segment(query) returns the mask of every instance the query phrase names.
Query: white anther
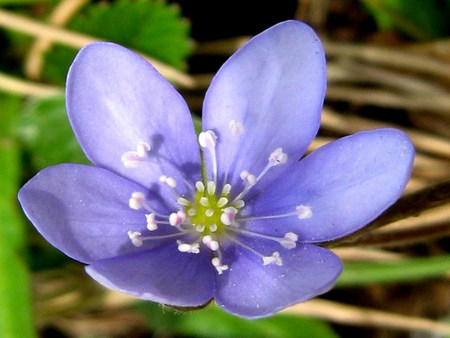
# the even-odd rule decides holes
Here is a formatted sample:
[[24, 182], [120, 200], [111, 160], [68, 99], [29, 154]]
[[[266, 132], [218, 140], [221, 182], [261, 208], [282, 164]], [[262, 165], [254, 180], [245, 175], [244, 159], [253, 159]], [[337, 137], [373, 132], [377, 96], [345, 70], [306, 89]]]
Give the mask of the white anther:
[[219, 242], [213, 239], [212, 237], [213, 236], [207, 235], [202, 238], [202, 242], [211, 250], [213, 251], [217, 251], [219, 248]]
[[226, 197], [222, 197], [218, 200], [217, 205], [217, 207], [221, 208], [222, 207], [226, 205], [228, 203], [228, 199]]
[[231, 189], [231, 185], [227, 183], [227, 184], [224, 185], [222, 189], [222, 195], [228, 195]]
[[143, 159], [147, 157], [147, 153], [151, 148], [149, 144], [145, 142], [139, 142], [136, 147], [136, 151], [129, 151], [122, 154], [121, 159], [121, 160], [123, 164], [126, 168], [136, 168]]
[[212, 264], [216, 269], [219, 275], [223, 273], [223, 271], [228, 270], [228, 265], [226, 265], [222, 264], [220, 259], [217, 257], [213, 257], [211, 261]]
[[235, 216], [237, 213], [237, 209], [233, 207], [228, 207], [224, 209], [222, 214], [220, 218], [221, 222], [226, 225], [230, 225], [234, 224], [235, 220]]
[[312, 209], [310, 206], [304, 205], [300, 205], [296, 207], [296, 212], [298, 216], [299, 219], [308, 219], [312, 217], [313, 215]]
[[191, 244], [185, 243], [180, 240], [177, 240], [178, 248], [178, 249], [180, 252], [193, 253], [197, 254], [200, 252], [199, 247], [199, 243], [195, 243]]
[[209, 208], [209, 210], [208, 208], [205, 212], [205, 215], [208, 217], [212, 217], [214, 214], [214, 209]]
[[263, 263], [264, 265], [275, 264], [279, 266], [282, 266], [283, 264], [282, 259], [279, 253], [280, 252], [274, 251], [271, 256], [263, 256]]
[[143, 207], [146, 198], [145, 197], [144, 193], [140, 192], [134, 192], [131, 194], [131, 198], [129, 200], [129, 207], [132, 209], [137, 210]]
[[201, 197], [199, 200], [199, 202], [201, 205], [206, 207], [209, 206], [209, 202], [208, 198], [204, 197]]
[[138, 143], [136, 149], [136, 153], [139, 157], [143, 158], [147, 157], [148, 153], [151, 149], [151, 146], [147, 143], [142, 141]]
[[138, 167], [138, 166], [142, 160], [142, 159], [137, 153], [133, 151], [122, 153], [121, 160], [125, 168], [134, 168]]
[[159, 181], [168, 185], [169, 187], [174, 188], [175, 188], [177, 184], [175, 179], [171, 177], [169, 177], [165, 175], [161, 175], [159, 178]]
[[233, 136], [240, 135], [244, 130], [243, 125], [239, 122], [235, 120], [231, 120], [229, 124], [229, 128], [231, 133]]
[[197, 213], [195, 209], [193, 208], [189, 208], [187, 212], [189, 216], [195, 216]]
[[251, 186], [255, 184], [256, 182], [256, 177], [248, 172], [249, 171], [245, 170], [240, 173], [240, 178], [246, 183]]
[[183, 211], [179, 211], [175, 213], [171, 213], [169, 217], [169, 224], [173, 226], [178, 226], [182, 224], [185, 220], [186, 219], [186, 215]]
[[196, 188], [198, 192], [204, 192], [205, 188], [204, 184], [200, 181], [197, 181], [195, 184]]
[[177, 203], [184, 206], [189, 206], [190, 204], [190, 203], [187, 199], [180, 197], [178, 198], [177, 199]]
[[292, 232], [289, 232], [285, 234], [284, 238], [280, 240], [280, 244], [285, 248], [288, 249], [292, 249], [296, 247], [296, 243], [298, 240], [298, 235]]
[[215, 148], [216, 144], [217, 137], [215, 133], [211, 130], [206, 130], [208, 131], [201, 132], [199, 135], [198, 139], [199, 143], [202, 148]]
[[209, 195], [213, 195], [215, 192], [216, 188], [216, 184], [212, 181], [208, 181], [207, 184], [207, 191]]
[[134, 246], [139, 247], [140, 247], [143, 245], [143, 241], [140, 238], [141, 234], [142, 236], [141, 232], [137, 231], [128, 231], [128, 236]]
[[288, 157], [286, 153], [284, 153], [281, 147], [276, 149], [270, 154], [270, 155], [268, 159], [270, 165], [275, 166], [279, 164], [283, 164], [287, 161]]
[[157, 229], [158, 229], [158, 227], [155, 218], [155, 213], [151, 213], [144, 216], [146, 216], [147, 226], [146, 226], [148, 230], [153, 231]]
[[209, 229], [212, 233], [213, 232], [217, 231], [218, 228], [216, 224], [213, 224], [209, 225]]
[[245, 202], [242, 200], [240, 199], [236, 201], [233, 204], [235, 207], [239, 209], [245, 206]]

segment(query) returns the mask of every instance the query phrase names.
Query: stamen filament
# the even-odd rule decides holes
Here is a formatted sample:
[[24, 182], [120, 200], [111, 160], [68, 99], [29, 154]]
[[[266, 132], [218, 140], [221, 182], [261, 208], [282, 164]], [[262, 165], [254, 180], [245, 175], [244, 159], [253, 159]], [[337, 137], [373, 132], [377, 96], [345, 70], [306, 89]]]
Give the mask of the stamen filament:
[[271, 256], [265, 256], [249, 246], [234, 238], [231, 236], [227, 235], [225, 236], [229, 238], [237, 244], [253, 253], [258, 256], [263, 260], [263, 264], [266, 265], [271, 264], [273, 263], [278, 265], [282, 265], [281, 257], [280, 257], [278, 252], [273, 252]]

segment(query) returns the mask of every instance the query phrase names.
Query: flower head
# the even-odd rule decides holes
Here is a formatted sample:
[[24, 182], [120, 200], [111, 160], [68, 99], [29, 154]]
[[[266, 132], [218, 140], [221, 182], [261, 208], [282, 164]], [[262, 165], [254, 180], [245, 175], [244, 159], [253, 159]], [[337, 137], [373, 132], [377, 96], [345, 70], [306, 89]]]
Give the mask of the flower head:
[[319, 39], [309, 27], [297, 21], [287, 21], [274, 26], [253, 38], [227, 61], [214, 78], [205, 98], [203, 113], [203, 132], [196, 138], [190, 114], [185, 102], [173, 87], [147, 62], [129, 50], [111, 43], [94, 43], [82, 49], [71, 66], [67, 82], [67, 109], [72, 126], [82, 147], [94, 166], [64, 164], [44, 169], [20, 190], [19, 198], [26, 215], [47, 240], [66, 254], [88, 265], [85, 271], [101, 284], [137, 297], [180, 307], [201, 306], [213, 299], [226, 311], [248, 318], [267, 316], [287, 306], [309, 299], [330, 289], [341, 271], [341, 262], [332, 252], [313, 244], [338, 238], [360, 229], [386, 209], [401, 195], [411, 171], [413, 146], [402, 132], [390, 128], [357, 133], [328, 144], [299, 160], [318, 130], [326, 83], [325, 56]]

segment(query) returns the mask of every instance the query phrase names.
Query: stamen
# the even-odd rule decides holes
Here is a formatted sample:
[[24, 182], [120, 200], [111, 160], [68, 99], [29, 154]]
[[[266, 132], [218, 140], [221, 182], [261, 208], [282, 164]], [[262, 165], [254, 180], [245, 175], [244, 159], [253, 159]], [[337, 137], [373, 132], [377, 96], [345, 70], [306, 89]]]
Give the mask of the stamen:
[[285, 234], [283, 238], [261, 234], [256, 232], [253, 232], [248, 230], [235, 228], [227, 228], [227, 230], [235, 232], [254, 237], [257, 237], [275, 241], [279, 243], [280, 243], [280, 245], [287, 249], [292, 249], [296, 247], [296, 243], [298, 240], [298, 235], [292, 232], [289, 232]]
[[211, 262], [214, 267], [215, 267], [219, 275], [220, 275], [224, 272], [222, 271], [228, 270], [228, 265], [224, 264], [221, 263], [221, 259], [217, 257], [215, 257], [211, 259]]
[[283, 153], [283, 151], [281, 147], [276, 149], [270, 154], [270, 155], [268, 159], [270, 164], [273, 166], [286, 163], [286, 162], [288, 158], [286, 153]]
[[212, 130], [209, 130], [202, 132], [199, 134], [199, 138], [198, 138], [200, 146], [203, 148], [215, 148], [216, 144], [217, 137], [213, 131]]
[[167, 184], [170, 188], [175, 188], [177, 184], [176, 180], [174, 178], [166, 176], [167, 175], [161, 175], [159, 179], [160, 182], [163, 183]]
[[191, 205], [190, 201], [182, 197], [178, 197], [180, 198], [177, 198], [177, 203], [184, 206], [189, 206]]
[[288, 249], [292, 249], [296, 248], [296, 243], [298, 240], [298, 235], [292, 232], [289, 232], [285, 234], [284, 238], [280, 240], [280, 244], [285, 248]]
[[182, 211], [181, 210], [175, 213], [171, 213], [169, 217], [169, 223], [171, 226], [175, 226], [177, 227], [181, 225], [186, 219], [186, 214]]
[[141, 163], [142, 159], [135, 151], [130, 151], [122, 154], [121, 158], [121, 162], [122, 162], [125, 168], [136, 168]]
[[133, 192], [130, 199], [129, 200], [129, 206], [131, 209], [138, 210], [142, 208], [144, 208], [157, 216], [163, 217], [166, 218], [170, 216], [159, 213], [151, 208], [147, 202], [146, 198], [144, 193], [140, 192]]
[[279, 253], [280, 252], [274, 251], [271, 256], [264, 256], [263, 259], [263, 265], [275, 264], [279, 266], [282, 266], [283, 264], [282, 259]]
[[246, 170], [242, 171], [240, 174], [241, 179], [247, 184], [247, 185], [252, 186], [256, 183], [256, 177], [252, 174], [251, 174]]
[[149, 151], [151, 150], [151, 146], [147, 143], [142, 141], [138, 143], [136, 148], [136, 152], [139, 157], [143, 158], [147, 156]]
[[121, 159], [122, 162], [125, 168], [135, 168], [144, 160], [148, 157], [148, 153], [151, 149], [150, 145], [148, 143], [144, 142], [139, 142], [136, 147], [136, 151], [129, 151], [122, 154]]
[[220, 218], [221, 222], [226, 225], [231, 225], [235, 224], [235, 215], [236, 215], [238, 210], [236, 208], [232, 207], [228, 207], [224, 209], [222, 214]]
[[240, 135], [244, 130], [243, 125], [239, 122], [235, 120], [231, 120], [229, 124], [229, 128], [231, 133], [233, 136]]
[[178, 240], [177, 239], [178, 249], [180, 252], [193, 253], [197, 254], [200, 252], [199, 247], [199, 243], [196, 242], [191, 244], [185, 243], [180, 240]]
[[226, 184], [223, 186], [221, 195], [224, 196], [228, 195], [229, 194], [231, 189], [231, 185], [227, 183], [228, 184]]
[[239, 218], [238, 222], [239, 221], [248, 221], [266, 219], [274, 219], [287, 217], [296, 216], [300, 219], [307, 219], [312, 218], [313, 214], [311, 206], [303, 205], [299, 205], [294, 212], [292, 212], [276, 215], [257, 216], [255, 217], [247, 217]]
[[129, 200], [129, 207], [132, 209], [137, 210], [141, 209], [144, 205], [146, 198], [144, 193], [140, 192], [133, 192], [130, 199]]
[[280, 255], [278, 251], [273, 252], [271, 256], [265, 256], [242, 242], [228, 235], [227, 236], [237, 244], [248, 250], [253, 253], [262, 258], [263, 262], [264, 265], [273, 264], [275, 264], [281, 266], [282, 264], [282, 260]]
[[128, 231], [128, 236], [134, 246], [139, 247], [141, 247], [143, 244], [143, 242], [141, 238], [139, 237], [142, 235], [141, 232], [137, 231]]
[[299, 219], [308, 219], [312, 217], [313, 215], [312, 209], [310, 206], [304, 205], [300, 205], [296, 207], [296, 212], [298, 216]]
[[155, 213], [149, 213], [151, 214], [146, 214], [147, 228], [148, 230], [153, 231], [159, 228], [158, 227], [158, 226], [155, 219], [156, 216]]
[[212, 237], [213, 236], [207, 235], [202, 238], [202, 242], [211, 250], [213, 251], [217, 251], [219, 248], [219, 242], [213, 239]]
[[207, 130], [207, 131], [202, 132], [199, 134], [199, 138], [198, 138], [200, 146], [209, 150], [211, 156], [212, 164], [213, 178], [213, 182], [216, 183], [217, 181], [217, 163], [215, 150], [217, 138], [216, 134], [211, 130]]
[[245, 202], [241, 199], [237, 199], [239, 200], [235, 200], [233, 203], [234, 206], [239, 209], [245, 206]]
[[257, 178], [257, 182], [266, 174], [269, 169], [280, 164], [285, 164], [288, 158], [287, 153], [283, 153], [281, 146], [280, 148], [275, 149], [270, 155], [268, 159], [268, 163], [266, 166], [258, 176]]

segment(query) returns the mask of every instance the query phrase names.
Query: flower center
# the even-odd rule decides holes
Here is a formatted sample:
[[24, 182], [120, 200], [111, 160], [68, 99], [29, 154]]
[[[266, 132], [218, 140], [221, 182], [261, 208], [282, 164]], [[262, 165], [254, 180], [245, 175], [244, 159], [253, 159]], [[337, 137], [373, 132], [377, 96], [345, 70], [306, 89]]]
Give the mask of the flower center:
[[[170, 189], [179, 206], [179, 210], [168, 214], [163, 214], [153, 209], [142, 192], [134, 192], [129, 201], [129, 207], [136, 210], [145, 209], [149, 212], [145, 214], [147, 224], [146, 229], [152, 233], [145, 237], [142, 231], [128, 231], [129, 238], [134, 246], [141, 247], [148, 240], [156, 240], [175, 239], [180, 252], [198, 254], [203, 247], [211, 251], [211, 263], [220, 275], [227, 269], [230, 262], [224, 262], [222, 251], [223, 247], [231, 243], [241, 247], [260, 257], [264, 265], [272, 264], [282, 265], [282, 255], [277, 251], [270, 253], [261, 253], [246, 244], [246, 238], [250, 237], [279, 242], [282, 248], [289, 249], [295, 248], [298, 237], [294, 232], [288, 232], [282, 237], [271, 236], [247, 230], [246, 222], [257, 221], [274, 218], [295, 217], [301, 220], [313, 217], [311, 206], [301, 204], [296, 206], [289, 212], [283, 214], [265, 215], [254, 217], [239, 217], [239, 212], [245, 205], [244, 199], [248, 191], [260, 181], [262, 177], [268, 173], [271, 168], [287, 162], [287, 154], [280, 148], [275, 149], [268, 157], [268, 163], [258, 175], [254, 175], [246, 170], [242, 171], [239, 176], [244, 181], [244, 187], [240, 193], [235, 192], [234, 199], [230, 198], [231, 185], [227, 183], [218, 191], [217, 186], [218, 170], [215, 151], [217, 137], [213, 131], [209, 130], [199, 134], [199, 144], [202, 150], [202, 161], [204, 161], [203, 150], [207, 150], [209, 154], [211, 177], [208, 181], [206, 164], [202, 162], [202, 181], [195, 182], [195, 187], [187, 181], [183, 182], [192, 189], [192, 194], [189, 200], [179, 195], [176, 190], [177, 182], [174, 178], [164, 175], [160, 176], [159, 181]], [[125, 152], [122, 156], [122, 162], [126, 168], [137, 168], [142, 161], [158, 162], [158, 159], [152, 159], [148, 154], [151, 149], [150, 145], [144, 142], [140, 142], [134, 151]], [[245, 130], [239, 122], [232, 120], [230, 124], [230, 133], [237, 138]], [[158, 235], [153, 232], [162, 225], [171, 227], [175, 230], [163, 235]], [[229, 173], [224, 173], [225, 181]]]
[[185, 208], [190, 223], [197, 231], [203, 235], [210, 235], [214, 234], [219, 236], [224, 234], [227, 225], [230, 225], [232, 220], [238, 211], [237, 205], [233, 206], [229, 205], [229, 193], [228, 184], [222, 191], [220, 195], [216, 195], [216, 189], [214, 181], [208, 181], [206, 190], [202, 182], [197, 182], [196, 186], [197, 190], [194, 196], [192, 203], [186, 203]]

